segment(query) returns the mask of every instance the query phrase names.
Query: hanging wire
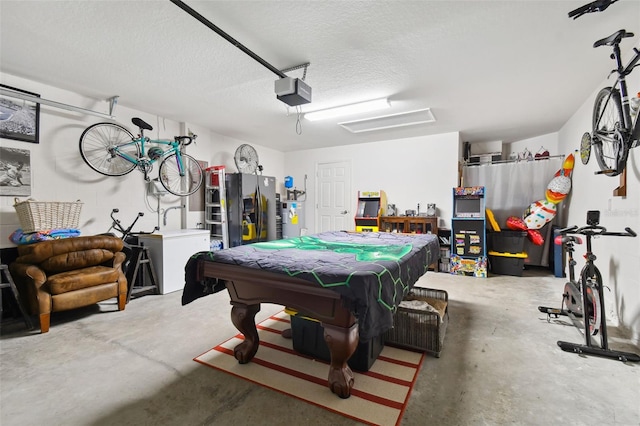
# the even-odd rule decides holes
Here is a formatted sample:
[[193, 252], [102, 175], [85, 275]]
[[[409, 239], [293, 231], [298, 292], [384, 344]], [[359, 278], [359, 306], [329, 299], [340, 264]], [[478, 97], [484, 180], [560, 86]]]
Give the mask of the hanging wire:
[[[310, 62], [298, 65], [288, 68], [281, 70], [282, 74], [300, 69], [303, 69], [303, 75], [301, 79], [304, 81], [306, 77], [308, 67], [310, 66]], [[296, 134], [302, 135], [302, 108], [298, 105], [294, 108], [296, 108]], [[290, 110], [288, 105], [286, 106], [287, 116], [291, 115], [290, 114]]]

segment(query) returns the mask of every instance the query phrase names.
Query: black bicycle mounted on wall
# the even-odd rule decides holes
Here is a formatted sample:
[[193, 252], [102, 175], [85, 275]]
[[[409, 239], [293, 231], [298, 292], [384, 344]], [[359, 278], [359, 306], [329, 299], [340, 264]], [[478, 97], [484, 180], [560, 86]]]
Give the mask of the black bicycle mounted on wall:
[[591, 134], [585, 133], [582, 138], [580, 152], [582, 163], [587, 165], [593, 147], [600, 170], [595, 174], [603, 174], [609, 176], [616, 176], [622, 173], [625, 169], [630, 149], [640, 145], [640, 125], [639, 114], [632, 115], [627, 89], [626, 76], [630, 74], [636, 66], [640, 65], [640, 49], [633, 47], [634, 55], [627, 65], [623, 65], [619, 43], [625, 38], [633, 37], [634, 34], [623, 29], [609, 36], [594, 43], [594, 47], [605, 46], [610, 46], [614, 49], [611, 57], [616, 63], [616, 68], [610, 74], [616, 74], [617, 78], [613, 86], [603, 88], [597, 95], [594, 103]]

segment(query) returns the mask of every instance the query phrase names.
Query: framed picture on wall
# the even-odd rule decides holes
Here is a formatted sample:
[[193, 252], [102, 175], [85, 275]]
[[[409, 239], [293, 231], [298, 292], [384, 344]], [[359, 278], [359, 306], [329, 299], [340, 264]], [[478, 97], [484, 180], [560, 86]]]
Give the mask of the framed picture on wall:
[[11, 139], [33, 143], [39, 143], [39, 126], [40, 104], [29, 100], [25, 100], [6, 95], [6, 91], [18, 94], [26, 94], [39, 97], [40, 95], [0, 84], [3, 91], [0, 95], [0, 138]]
[[0, 196], [11, 196], [18, 197], [31, 196], [31, 177], [30, 154], [29, 150], [0, 147]]

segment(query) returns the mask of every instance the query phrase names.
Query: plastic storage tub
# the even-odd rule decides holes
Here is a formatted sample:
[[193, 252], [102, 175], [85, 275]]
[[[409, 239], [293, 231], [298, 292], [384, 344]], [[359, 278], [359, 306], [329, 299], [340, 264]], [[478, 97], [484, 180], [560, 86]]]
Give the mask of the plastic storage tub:
[[491, 251], [488, 253], [489, 257], [489, 268], [491, 273], [502, 275], [522, 276], [524, 267], [524, 262], [527, 257], [527, 253], [504, 253]]
[[[330, 351], [324, 339], [324, 329], [319, 321], [299, 315], [294, 310], [286, 309], [286, 311], [291, 317], [291, 325], [293, 345], [294, 350], [303, 354], [325, 361], [330, 361]], [[384, 345], [384, 337], [381, 335], [366, 342], [359, 342], [357, 347], [354, 353], [348, 361], [348, 366], [354, 370], [366, 372], [370, 369], [382, 350]]]
[[487, 232], [487, 250], [503, 253], [520, 253], [524, 251], [525, 239], [527, 235], [527, 231], [514, 231], [505, 230], [498, 232]]

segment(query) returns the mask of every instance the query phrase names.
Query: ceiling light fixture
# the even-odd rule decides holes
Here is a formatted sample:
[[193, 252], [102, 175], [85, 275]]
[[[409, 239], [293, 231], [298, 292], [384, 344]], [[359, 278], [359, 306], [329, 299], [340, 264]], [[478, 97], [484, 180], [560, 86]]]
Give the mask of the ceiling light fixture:
[[352, 133], [358, 133], [409, 126], [420, 124], [432, 123], [436, 121], [435, 117], [430, 108], [426, 108], [416, 110], [388, 115], [358, 120], [337, 123], [341, 126]]
[[383, 98], [347, 105], [315, 111], [305, 113], [304, 118], [310, 121], [314, 121], [319, 120], [354, 114], [379, 110], [384, 108], [388, 108], [391, 106], [387, 98]]

